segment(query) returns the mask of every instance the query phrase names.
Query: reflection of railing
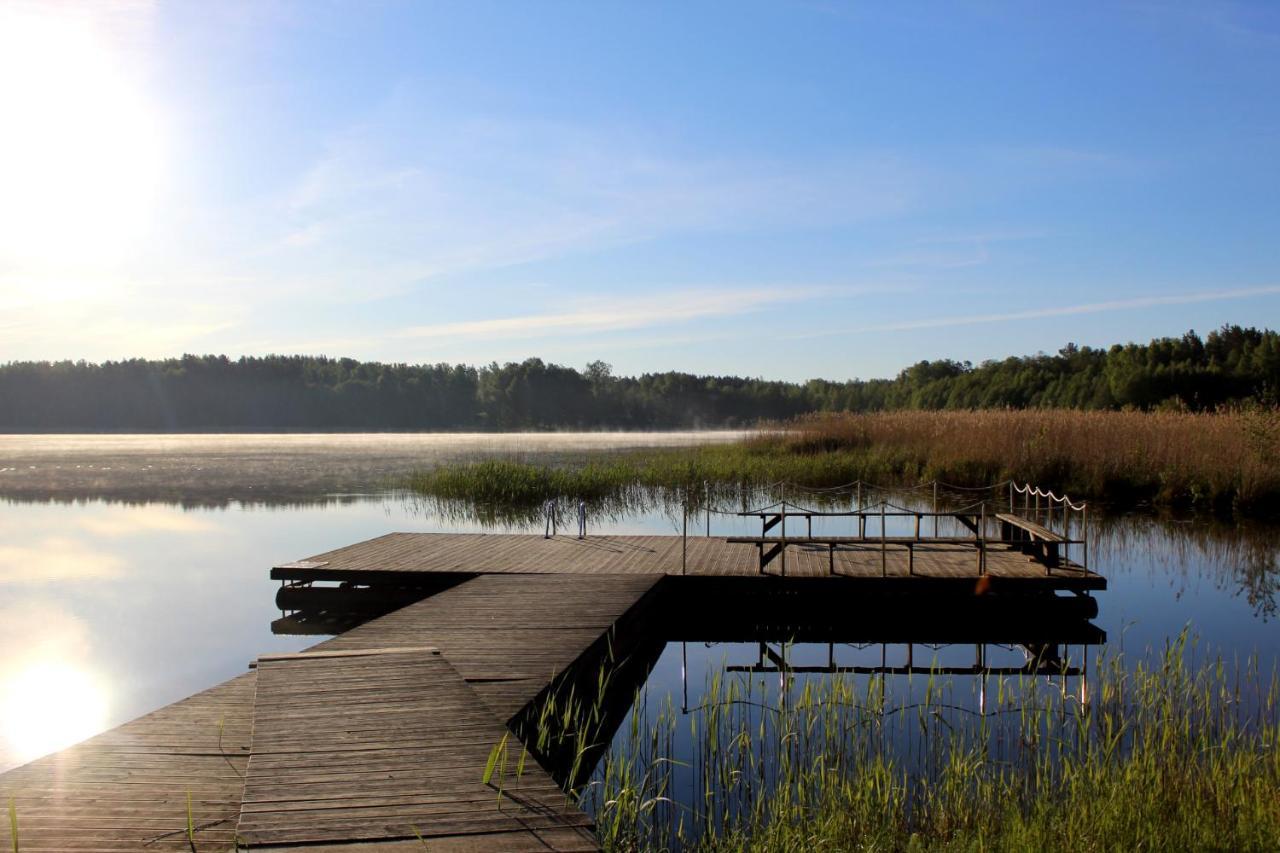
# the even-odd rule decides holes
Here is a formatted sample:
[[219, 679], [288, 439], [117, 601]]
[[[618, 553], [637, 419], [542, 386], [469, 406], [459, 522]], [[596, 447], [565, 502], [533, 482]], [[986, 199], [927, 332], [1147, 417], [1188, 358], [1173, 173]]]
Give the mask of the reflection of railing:
[[[1088, 703], [1088, 644], [1081, 645], [1078, 666], [1071, 663], [1067, 647], [1054, 643], [1020, 644], [1026, 660], [1022, 666], [992, 665], [988, 663], [988, 643], [973, 643], [974, 663], [966, 665], [941, 664], [933, 660], [927, 665], [915, 664], [913, 643], [905, 644], [905, 663], [889, 663], [887, 643], [858, 645], [859, 649], [880, 645], [880, 662], [876, 664], [841, 664], [836, 662], [836, 643], [827, 643], [827, 662], [820, 664], [793, 664], [790, 658], [791, 643], [781, 643], [776, 651], [767, 642], [760, 642], [757, 661], [751, 664], [723, 664], [724, 672], [731, 673], [779, 675], [784, 689], [780, 698], [786, 703], [786, 684], [795, 676], [818, 674], [888, 676], [973, 676], [979, 678], [979, 714], [986, 714], [987, 678], [1035, 676], [1063, 679], [1061, 687], [1065, 696], [1067, 692], [1067, 678], [1078, 678], [1078, 697], [1082, 706]], [[687, 644], [681, 642], [682, 713], [687, 714], [704, 709], [706, 705], [691, 707], [689, 701]], [[925, 644], [936, 652], [948, 644], [937, 645]]]

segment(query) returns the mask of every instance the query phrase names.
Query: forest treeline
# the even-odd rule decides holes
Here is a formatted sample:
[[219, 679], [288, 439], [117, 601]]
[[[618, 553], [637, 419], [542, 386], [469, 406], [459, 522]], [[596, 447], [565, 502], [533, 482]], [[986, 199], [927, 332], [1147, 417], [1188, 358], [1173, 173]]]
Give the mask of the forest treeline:
[[0, 431], [429, 430], [497, 430], [563, 428], [660, 428], [735, 427], [817, 411], [1006, 408], [1150, 409], [1167, 408], [1202, 410], [1250, 400], [1274, 405], [1280, 379], [1280, 333], [1228, 325], [1201, 338], [1196, 333], [1103, 349], [1068, 345], [1057, 352], [973, 364], [950, 360], [920, 361], [891, 379], [792, 382], [671, 372], [622, 377], [598, 360], [581, 370], [536, 359], [487, 366], [391, 364], [308, 356], [225, 357], [189, 355], [174, 359], [107, 362], [16, 362], [0, 365]]

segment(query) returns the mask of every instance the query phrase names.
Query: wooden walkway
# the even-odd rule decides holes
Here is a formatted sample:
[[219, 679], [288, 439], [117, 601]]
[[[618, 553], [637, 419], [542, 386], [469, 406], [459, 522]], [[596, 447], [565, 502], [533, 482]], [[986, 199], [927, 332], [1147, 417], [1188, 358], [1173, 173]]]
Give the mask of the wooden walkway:
[[[198, 850], [231, 850], [249, 756], [256, 674], [250, 672], [61, 751], [0, 775], [0, 808], [6, 808], [11, 798], [18, 818], [21, 853], [56, 851], [97, 851], [101, 853], [137, 853], [141, 851], [191, 851], [188, 835], [188, 796], [194, 843]], [[7, 817], [0, 819], [0, 850], [14, 849]]]
[[[712, 537], [639, 536], [557, 537], [547, 539], [540, 535], [394, 533], [272, 568], [272, 578], [294, 581], [350, 581], [360, 583], [403, 583], [408, 575], [457, 573], [498, 574], [645, 575], [736, 577], [757, 577], [761, 574], [757, 547]], [[839, 576], [870, 581], [906, 581], [900, 585], [923, 586], [932, 581], [973, 580], [979, 577], [978, 550], [972, 543], [922, 541], [912, 545], [912, 556], [904, 545], [856, 544], [830, 548], [799, 543], [787, 545], [785, 576], [799, 578]], [[1020, 586], [1082, 590], [1106, 588], [1104, 578], [1070, 565], [1050, 570], [1010, 545], [991, 542], [986, 548], [984, 572], [992, 581], [1017, 580]], [[782, 561], [776, 558], [768, 567], [768, 574], [782, 575]]]
[[[320, 652], [260, 658], [253, 737], [237, 833], [243, 846], [324, 844], [484, 835], [485, 849], [507, 849], [513, 833], [521, 843], [535, 840], [553, 849], [596, 850], [589, 821], [499, 722], [437, 650], [420, 648]], [[485, 783], [483, 775], [492, 751], [510, 742], [503, 766]]]
[[[502, 851], [595, 850], [587, 817], [572, 807], [536, 761], [526, 760], [521, 783], [502, 796], [480, 784], [491, 748], [506, 730], [504, 725], [647, 599], [660, 577], [547, 577], [478, 577], [313, 647], [302, 657], [266, 657], [258, 669], [67, 749], [0, 775], [0, 805], [14, 799], [22, 851], [191, 851], [186, 829], [188, 792], [197, 850], [231, 850], [237, 833], [261, 849], [308, 849], [325, 829], [324, 851]], [[440, 650], [430, 661], [404, 665], [402, 657], [376, 658], [368, 650], [428, 646]], [[385, 722], [386, 739], [362, 741], [374, 718]], [[326, 797], [347, 797], [343, 806], [328, 811], [317, 803]], [[0, 850], [12, 847], [7, 821], [0, 821]], [[507, 762], [514, 772], [521, 749], [513, 736]], [[285, 820], [296, 812], [311, 812], [304, 827]], [[416, 769], [401, 775], [404, 761]], [[422, 717], [417, 728], [403, 721]], [[353, 770], [356, 755], [364, 770]]]
[[559, 674], [567, 669], [651, 593], [661, 576], [634, 576], [630, 577], [545, 575], [535, 577], [484, 575], [359, 627], [312, 648], [318, 651], [349, 650], [418, 645], [436, 646], [498, 718], [508, 722]]

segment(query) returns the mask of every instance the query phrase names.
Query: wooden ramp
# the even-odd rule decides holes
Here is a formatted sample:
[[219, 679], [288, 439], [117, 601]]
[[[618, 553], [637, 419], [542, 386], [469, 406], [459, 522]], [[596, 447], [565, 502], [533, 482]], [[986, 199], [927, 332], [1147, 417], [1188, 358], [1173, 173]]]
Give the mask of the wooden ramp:
[[418, 645], [436, 646], [500, 720], [508, 721], [537, 696], [558, 674], [564, 671], [628, 615], [640, 616], [640, 605], [662, 578], [654, 575], [577, 577], [565, 575], [509, 576], [485, 575], [375, 620], [313, 647], [317, 651], [348, 650]]
[[[640, 614], [659, 576], [517, 576], [478, 577], [314, 647], [301, 663], [286, 657], [266, 657], [259, 669], [0, 776], [0, 807], [13, 798], [23, 853], [76, 850], [110, 853], [192, 850], [187, 834], [189, 793], [196, 850], [226, 851], [234, 848], [236, 826], [261, 849], [270, 849], [293, 831], [328, 833], [322, 851], [532, 851], [597, 849], [582, 814], [572, 809], [541, 767], [526, 759], [522, 781], [498, 791], [480, 784], [490, 749], [507, 730], [503, 725], [615, 628]], [[369, 655], [367, 650], [436, 646], [439, 656]], [[512, 736], [507, 757], [511, 777], [522, 750]], [[8, 820], [0, 820], [0, 849], [12, 849]], [[289, 851], [309, 849], [313, 841], [286, 842]], [[410, 820], [427, 844], [403, 830]], [[389, 737], [370, 740], [379, 726]], [[441, 764], [430, 762], [446, 749]], [[305, 826], [292, 822], [306, 813]]]
[[[244, 847], [472, 837], [476, 850], [499, 850], [536, 845], [559, 850], [597, 850], [588, 820], [533, 760], [436, 649], [404, 648], [307, 653], [259, 658], [252, 747], [237, 833]], [[488, 784], [482, 782], [490, 757], [504, 755]], [[495, 753], [501, 744], [510, 744], [504, 753]]]

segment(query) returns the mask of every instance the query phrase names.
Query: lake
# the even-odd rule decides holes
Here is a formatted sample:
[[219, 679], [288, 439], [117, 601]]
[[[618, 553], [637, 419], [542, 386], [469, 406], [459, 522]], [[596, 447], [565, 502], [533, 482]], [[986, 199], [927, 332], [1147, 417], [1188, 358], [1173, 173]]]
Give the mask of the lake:
[[[413, 468], [484, 456], [555, 460], [602, 452], [733, 440], [739, 433], [563, 434], [499, 435], [2, 436], [0, 444], [0, 769], [16, 765], [238, 674], [260, 653], [304, 649], [318, 638], [272, 635], [276, 584], [268, 579], [269, 566], [393, 531], [469, 531], [481, 526], [395, 491], [393, 478]], [[1159, 520], [1141, 515], [1098, 515], [1090, 567], [1109, 578], [1093, 623], [1107, 633], [1109, 649], [1158, 649], [1186, 627], [1201, 645], [1230, 659], [1258, 655], [1267, 670], [1275, 664], [1278, 530], [1266, 525], [1233, 526], [1205, 519]], [[671, 696], [678, 712], [695, 706], [710, 674], [756, 664], [763, 652], [757, 643], [671, 642], [659, 651], [647, 680], [648, 702]], [[858, 643], [796, 645], [786, 652], [796, 664], [833, 660], [845, 666], [906, 656], [905, 644]], [[650, 508], [610, 519], [592, 519], [591, 533], [680, 533], [680, 511]], [[912, 649], [917, 663], [972, 658], [972, 650], [934, 645]], [[1020, 660], [1021, 651], [1008, 644], [990, 650], [993, 660]], [[714, 533], [730, 533], [738, 522], [716, 519]]]

